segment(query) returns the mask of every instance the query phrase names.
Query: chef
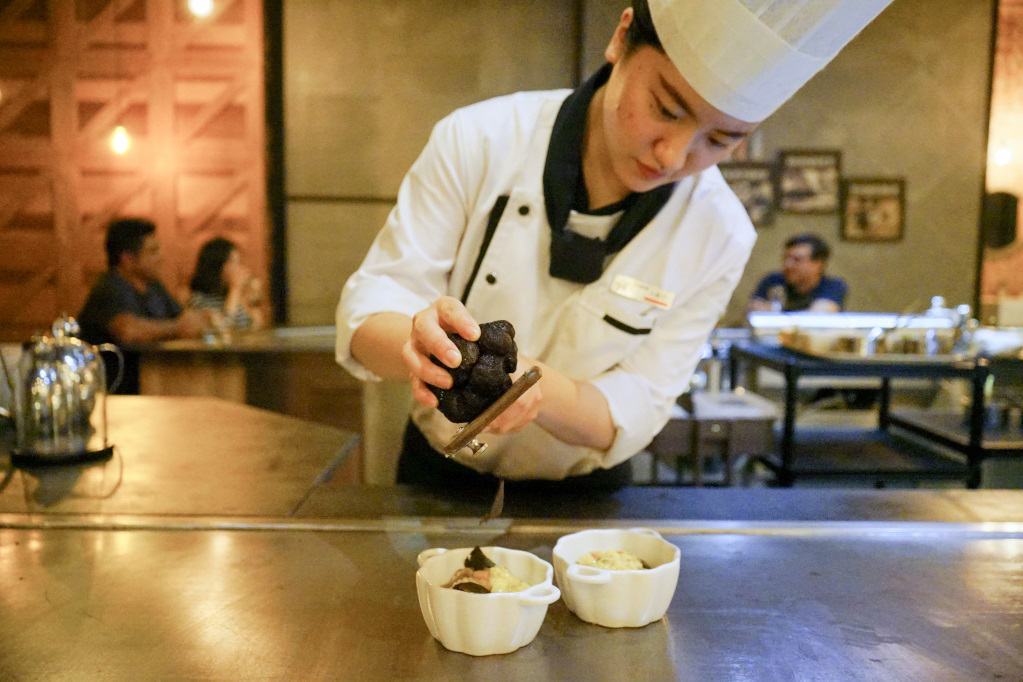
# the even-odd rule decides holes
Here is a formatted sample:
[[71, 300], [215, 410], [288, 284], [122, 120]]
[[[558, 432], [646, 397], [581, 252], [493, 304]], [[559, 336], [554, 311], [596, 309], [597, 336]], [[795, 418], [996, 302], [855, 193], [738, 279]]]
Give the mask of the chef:
[[[687, 386], [706, 338], [724, 311], [756, 239], [750, 219], [715, 167], [891, 1], [887, 0], [636, 0], [623, 14], [605, 50], [606, 65], [574, 91], [524, 92], [489, 100], [455, 111], [436, 125], [427, 144], [401, 184], [396, 204], [358, 271], [346, 282], [336, 313], [338, 362], [361, 380], [410, 380], [414, 401], [398, 467], [398, 482], [447, 490], [501, 480], [526, 481], [542, 489], [615, 487], [629, 484], [628, 458], [642, 450], [667, 422], [673, 403]], [[480, 438], [490, 446], [480, 455], [465, 451], [448, 460], [440, 453], [459, 428], [440, 413], [428, 385], [450, 388], [452, 377], [429, 356], [455, 368], [461, 359], [448, 331], [476, 341], [480, 323], [502, 319], [513, 323], [520, 356], [515, 376], [536, 365], [543, 378], [494, 422]]]

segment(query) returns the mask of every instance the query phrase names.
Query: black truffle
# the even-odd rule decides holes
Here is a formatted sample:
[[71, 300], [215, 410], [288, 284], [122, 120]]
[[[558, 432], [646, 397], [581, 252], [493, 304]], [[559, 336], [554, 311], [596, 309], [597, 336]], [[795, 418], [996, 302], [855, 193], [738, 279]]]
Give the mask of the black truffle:
[[481, 326], [481, 335], [478, 344], [484, 353], [491, 355], [505, 356], [509, 354], [513, 354], [517, 352], [516, 345], [511, 334], [501, 327], [493, 326]]
[[469, 378], [469, 387], [482, 396], [495, 400], [512, 386], [512, 381], [509, 375], [504, 369], [504, 357], [493, 355], [481, 355], [471, 371]]
[[455, 334], [448, 334], [449, 337], [456, 346], [462, 358], [458, 369], [470, 370], [477, 361], [479, 357], [479, 345], [475, 342], [469, 341]]
[[439, 410], [451, 421], [457, 423], [469, 422], [483, 412], [493, 401], [473, 391], [469, 386], [456, 389], [451, 389], [444, 392], [443, 398], [439, 398]]
[[496, 564], [484, 554], [479, 546], [476, 546], [465, 559], [464, 566], [473, 570], [482, 570], [494, 567]]
[[466, 592], [480, 594], [490, 594], [491, 592], [484, 586], [474, 582], [468, 581], [454, 584], [453, 589]]
[[449, 368], [431, 355], [431, 360], [436, 364], [445, 368], [452, 377], [453, 385], [449, 390], [430, 385], [430, 389], [438, 399], [440, 411], [452, 422], [461, 423], [473, 420], [512, 386], [509, 374], [515, 371], [517, 364], [517, 346], [514, 340], [514, 326], [504, 320], [481, 324], [481, 335], [478, 342], [469, 341], [455, 334], [447, 334], [462, 355], [462, 360], [458, 368]]

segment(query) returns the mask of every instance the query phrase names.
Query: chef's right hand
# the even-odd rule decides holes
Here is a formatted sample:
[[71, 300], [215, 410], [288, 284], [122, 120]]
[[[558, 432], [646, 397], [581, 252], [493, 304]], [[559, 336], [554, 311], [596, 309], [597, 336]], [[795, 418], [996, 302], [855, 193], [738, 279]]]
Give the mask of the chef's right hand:
[[447, 338], [447, 333], [455, 333], [470, 341], [478, 341], [480, 334], [479, 325], [461, 302], [454, 298], [445, 296], [439, 298], [427, 308], [413, 315], [411, 335], [402, 350], [402, 358], [409, 371], [413, 397], [427, 407], [437, 407], [438, 400], [425, 384], [430, 384], [442, 388], [449, 388], [453, 385], [451, 375], [432, 361], [429, 356], [434, 356], [448, 367], [455, 368], [461, 363], [461, 356], [456, 346]]

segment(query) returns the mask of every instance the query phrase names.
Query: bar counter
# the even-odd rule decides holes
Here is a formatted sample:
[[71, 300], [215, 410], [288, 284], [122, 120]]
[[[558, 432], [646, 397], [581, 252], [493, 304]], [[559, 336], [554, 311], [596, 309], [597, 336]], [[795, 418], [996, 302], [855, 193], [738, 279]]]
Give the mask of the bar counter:
[[[144, 395], [163, 395], [216, 397], [300, 417], [358, 429], [360, 424], [359, 401], [360, 385], [334, 362], [334, 327], [308, 327], [240, 331], [227, 336], [206, 339], [180, 339], [129, 347], [140, 356], [140, 392]], [[332, 400], [344, 404], [346, 409], [332, 410], [322, 409]]]
[[[123, 453], [120, 483], [87, 500], [76, 497], [91, 472], [83, 472], [65, 496], [45, 503], [33, 497], [36, 472], [12, 471], [0, 455], [0, 679], [375, 679], [991, 680], [1023, 679], [1023, 492], [988, 490], [884, 490], [629, 488], [601, 498], [509, 496], [504, 517], [480, 524], [492, 490], [464, 498], [441, 497], [408, 488], [343, 485], [330, 476], [353, 442], [350, 433], [212, 399], [112, 397], [110, 438]], [[683, 552], [679, 584], [666, 617], [641, 629], [609, 629], [581, 622], [559, 601], [551, 605], [536, 640], [512, 654], [478, 658], [450, 652], [430, 637], [419, 610], [414, 581], [417, 554], [428, 547], [504, 546], [533, 552], [547, 561], [559, 536], [589, 527], [639, 527], [654, 528]], [[210, 431], [225, 431], [212, 443]]]
[[404, 416], [411, 395], [406, 385], [395, 382], [359, 382], [336, 364], [334, 356], [335, 330], [333, 326], [318, 327], [289, 327], [237, 332], [228, 336], [205, 339], [180, 339], [132, 347], [139, 354], [141, 394], [158, 396], [216, 397], [360, 433], [362, 440], [360, 450], [346, 462], [340, 473], [346, 482], [388, 483], [393, 481], [396, 458], [405, 424]]
[[[316, 477], [344, 453], [354, 434], [327, 426], [215, 398], [112, 396], [107, 397], [107, 440], [115, 449], [109, 462], [93, 466], [64, 466], [17, 470], [6, 465], [7, 457], [0, 457], [0, 512], [56, 515], [79, 514], [121, 514], [144, 515], [179, 514], [199, 516], [285, 516], [300, 500]], [[8, 429], [0, 441], [13, 444], [13, 430]]]

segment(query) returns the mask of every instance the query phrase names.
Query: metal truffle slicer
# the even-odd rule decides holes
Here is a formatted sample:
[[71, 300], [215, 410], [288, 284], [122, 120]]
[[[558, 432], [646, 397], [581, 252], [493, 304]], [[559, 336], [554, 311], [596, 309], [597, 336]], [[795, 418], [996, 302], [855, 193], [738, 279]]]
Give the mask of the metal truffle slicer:
[[488, 445], [475, 439], [483, 430], [533, 385], [540, 379], [542, 373], [539, 367], [534, 366], [528, 370], [503, 394], [477, 417], [467, 424], [459, 429], [454, 438], [449, 442], [444, 451], [445, 456], [451, 457], [464, 447], [468, 447], [474, 455], [483, 453]]

